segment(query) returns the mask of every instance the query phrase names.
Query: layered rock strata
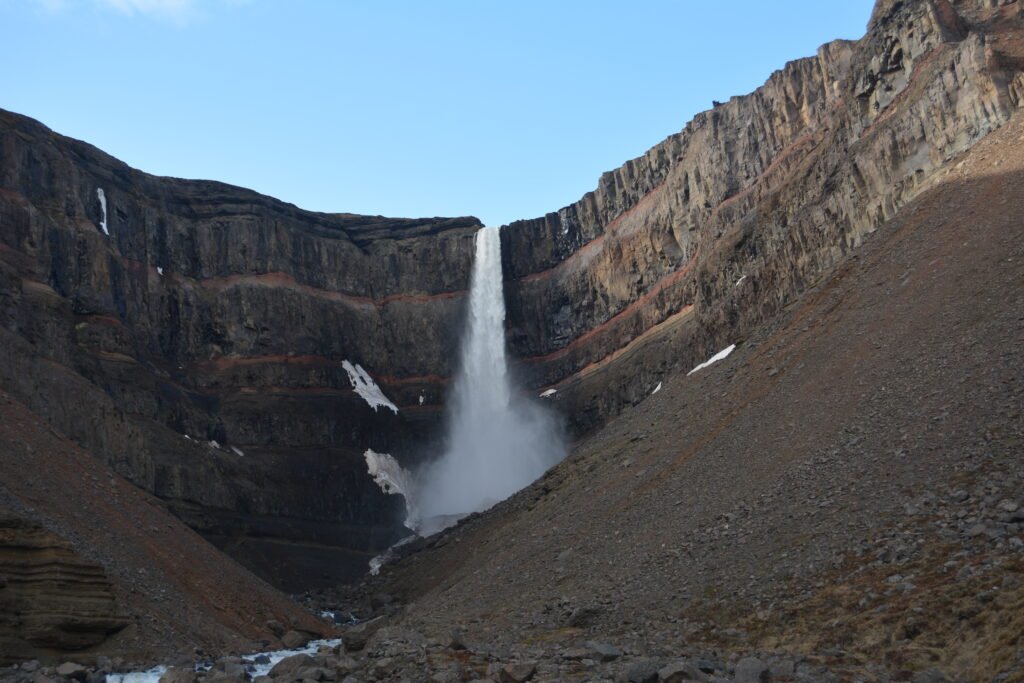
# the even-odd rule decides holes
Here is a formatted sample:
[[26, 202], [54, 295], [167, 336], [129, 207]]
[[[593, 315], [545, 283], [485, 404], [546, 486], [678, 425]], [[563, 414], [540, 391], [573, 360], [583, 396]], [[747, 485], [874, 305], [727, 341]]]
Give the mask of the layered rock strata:
[[932, 0], [897, 2], [884, 0], [875, 7], [866, 36], [857, 42], [837, 41], [821, 47], [815, 57], [790, 62], [751, 95], [736, 97], [697, 116], [680, 132], [601, 178], [598, 188], [575, 203], [542, 218], [512, 223], [503, 232], [511, 345], [535, 386], [558, 389], [557, 398], [580, 433], [650, 393], [671, 366], [691, 367], [730, 344], [742, 341], [753, 327], [771, 317], [917, 193], [924, 182], [952, 158], [1007, 121], [1022, 101], [1024, 58], [1021, 3]]
[[[309, 576], [307, 564], [317, 566], [314, 582], [361, 575], [368, 559], [395, 539], [401, 517], [401, 501], [381, 494], [366, 472], [361, 453], [368, 447], [403, 455], [421, 443], [438, 415], [461, 324], [461, 303], [468, 281], [476, 219], [394, 219], [308, 212], [250, 191], [218, 183], [154, 177], [135, 170], [88, 145], [56, 134], [26, 117], [0, 111], [0, 384], [136, 484], [171, 502], [178, 515], [279, 585], [299, 589]], [[346, 361], [365, 370], [398, 409], [371, 405], [356, 392]]]
[[125, 627], [129, 622], [118, 605], [103, 568], [78, 556], [67, 541], [31, 522], [14, 517], [2, 517], [0, 521], [0, 663], [10, 663], [13, 657], [23, 658], [84, 649], [101, 643], [111, 634]]

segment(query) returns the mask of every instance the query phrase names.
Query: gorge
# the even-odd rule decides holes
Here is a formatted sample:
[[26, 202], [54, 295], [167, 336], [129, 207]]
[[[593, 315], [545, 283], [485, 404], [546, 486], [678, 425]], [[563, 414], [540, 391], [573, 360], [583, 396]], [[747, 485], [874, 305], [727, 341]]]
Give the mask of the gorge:
[[[917, 543], [859, 522], [925, 515], [956, 543], [995, 543], [1011, 553], [1017, 502], [995, 476], [971, 482], [975, 462], [1011, 462], [1020, 451], [1018, 258], [1021, 118], [1024, 101], [1024, 3], [987, 0], [878, 0], [862, 39], [827, 43], [813, 56], [788, 63], [753, 92], [713, 106], [644, 154], [601, 176], [594, 192], [544, 216], [486, 229], [476, 217], [393, 218], [310, 212], [252, 191], [215, 182], [150, 176], [18, 113], [0, 111], [0, 447], [0, 510], [9, 555], [47, 568], [56, 557], [90, 596], [68, 615], [48, 614], [47, 639], [26, 640], [0, 620], [0, 644], [26, 658], [67, 651], [61, 621], [87, 624], [86, 646], [151, 658], [198, 646], [219, 654], [293, 631], [330, 637], [337, 630], [270, 588], [308, 596], [361, 580], [370, 560], [406, 535], [404, 503], [379, 487], [367, 453], [384, 454], [428, 483], [416, 506], [421, 519], [478, 511], [538, 478], [527, 490], [424, 542], [367, 587], [366, 614], [392, 619], [404, 599], [408, 623], [446, 639], [455, 621], [490, 637], [529, 631], [529, 642], [620, 627], [623, 641], [661, 632], [727, 649], [779, 614], [813, 616], [760, 591], [753, 576], [812, 577], [819, 590], [855, 586], [829, 604], [871, 605], [874, 595], [896, 590], [884, 648], [926, 628], [910, 603], [911, 570], [879, 565], [878, 585], [860, 586], [868, 572], [833, 580], [847, 558], [837, 539], [852, 527], [880, 557], [904, 558]], [[786, 647], [842, 653], [874, 646], [841, 633], [855, 618], [830, 613], [829, 642], [787, 640]], [[125, 562], [75, 507], [82, 498], [91, 518], [123, 531]], [[528, 468], [505, 470], [498, 444], [541, 455]], [[724, 594], [745, 599], [735, 624], [709, 604]], [[569, 457], [544, 475], [564, 454], [559, 429], [537, 413], [539, 404], [563, 421]], [[978, 553], [964, 551], [972, 564], [963, 581], [992, 578]], [[508, 426], [490, 410], [505, 404], [530, 427]], [[777, 511], [778, 527], [761, 528], [792, 491], [801, 505]], [[251, 589], [262, 606], [251, 616], [236, 606]], [[948, 512], [922, 491], [975, 508]], [[685, 374], [727, 349], [731, 355], [691, 376]], [[499, 436], [510, 431], [540, 440], [520, 445]], [[488, 490], [478, 467], [503, 485]], [[486, 465], [465, 454], [495, 451]], [[966, 414], [978, 424], [946, 429]], [[46, 594], [33, 584], [17, 600]], [[179, 563], [195, 543], [194, 566]], [[861, 506], [885, 490], [876, 510]], [[830, 518], [839, 506], [855, 521]]]

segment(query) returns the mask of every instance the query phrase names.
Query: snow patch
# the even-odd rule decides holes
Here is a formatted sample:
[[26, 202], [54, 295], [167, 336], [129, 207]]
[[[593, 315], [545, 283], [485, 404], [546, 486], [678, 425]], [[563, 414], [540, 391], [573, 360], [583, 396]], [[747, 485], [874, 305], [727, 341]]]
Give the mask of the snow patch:
[[424, 395], [420, 395], [418, 401], [420, 406], [424, 405], [425, 400], [425, 396]]
[[384, 453], [378, 453], [368, 448], [364, 454], [369, 474], [384, 493], [394, 495], [401, 495], [405, 500], [407, 517], [404, 523], [407, 528], [416, 531], [419, 524], [419, 512], [413, 499], [414, 483], [411, 473], [403, 468], [391, 455]]
[[662, 386], [662, 382], [659, 382], [657, 386], [655, 387], [651, 393], [651, 395], [653, 395], [657, 393], [661, 390]]
[[97, 195], [101, 209], [101, 218], [100, 227], [105, 235], [109, 236], [109, 234], [107, 219], [107, 204], [105, 194], [103, 188], [97, 188]]
[[231, 449], [234, 453], [240, 457], [244, 457], [244, 452], [240, 449], [238, 447], [232, 446]]
[[156, 268], [156, 272], [162, 277], [164, 272], [162, 267], [158, 266]]
[[733, 344], [720, 351], [706, 361], [698, 365], [686, 374], [689, 376], [729, 356], [736, 347], [737, 345]]
[[348, 375], [355, 391], [376, 411], [380, 407], [385, 407], [398, 414], [398, 407], [388, 399], [379, 387], [361, 366], [345, 360], [342, 364]]
[[539, 395], [540, 398], [547, 398], [552, 396], [556, 394], [557, 390], [553, 388], [546, 390]]
[[737, 280], [735, 284], [738, 287], [747, 277], [748, 276], [744, 275]]
[[106, 683], [158, 683], [161, 677], [167, 670], [166, 666], [160, 665], [148, 670], [140, 672], [118, 673], [108, 674], [106, 677]]
[[220, 448], [220, 444], [215, 440], [210, 440], [208, 443], [211, 447], [215, 449], [219, 449]]
[[398, 557], [395, 549], [417, 540], [420, 536], [415, 533], [405, 537], [386, 549], [383, 553], [372, 558], [369, 563], [369, 571], [371, 575], [375, 576], [379, 574], [380, 570], [383, 566], [392, 562]]

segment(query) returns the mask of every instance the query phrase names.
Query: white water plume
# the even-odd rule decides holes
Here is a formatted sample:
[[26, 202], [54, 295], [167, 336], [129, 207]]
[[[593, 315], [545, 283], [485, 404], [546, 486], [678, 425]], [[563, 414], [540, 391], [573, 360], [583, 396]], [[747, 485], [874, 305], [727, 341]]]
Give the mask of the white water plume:
[[462, 342], [461, 361], [449, 405], [446, 449], [442, 456], [419, 471], [415, 498], [421, 520], [420, 534], [427, 535], [453, 523], [462, 516], [488, 508], [531, 483], [565, 456], [565, 447], [557, 422], [547, 410], [511, 387], [506, 357], [504, 326], [505, 313], [499, 229], [485, 228], [477, 231], [466, 334]]

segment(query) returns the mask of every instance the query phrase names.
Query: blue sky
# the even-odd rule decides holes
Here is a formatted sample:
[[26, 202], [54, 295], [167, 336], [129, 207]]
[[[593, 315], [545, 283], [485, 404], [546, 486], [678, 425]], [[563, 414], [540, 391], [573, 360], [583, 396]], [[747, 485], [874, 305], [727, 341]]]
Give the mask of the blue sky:
[[88, 141], [136, 167], [155, 174], [214, 179], [248, 187], [313, 210], [406, 216], [475, 215], [491, 226], [556, 210], [595, 188], [599, 175], [644, 152], [717, 100], [751, 91], [788, 60], [813, 54], [818, 45], [834, 38], [860, 38], [873, 5], [869, 0], [707, 1], [403, 0], [0, 0], [0, 56], [5, 67], [0, 107], [32, 116], [59, 132]]

